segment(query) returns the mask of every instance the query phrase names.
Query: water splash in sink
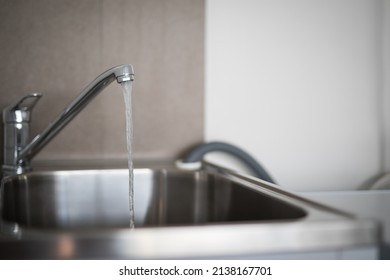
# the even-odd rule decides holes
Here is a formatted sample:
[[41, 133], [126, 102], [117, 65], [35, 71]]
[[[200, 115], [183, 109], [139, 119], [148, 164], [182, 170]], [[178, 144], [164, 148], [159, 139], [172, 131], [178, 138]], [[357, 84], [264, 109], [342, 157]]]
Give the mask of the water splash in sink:
[[130, 81], [121, 83], [125, 102], [126, 118], [126, 129], [127, 145], [128, 157], [129, 179], [129, 199], [130, 221], [130, 228], [133, 229], [134, 227], [134, 199], [133, 176], [133, 172], [132, 149], [133, 131], [132, 112], [132, 104], [131, 99], [132, 85]]

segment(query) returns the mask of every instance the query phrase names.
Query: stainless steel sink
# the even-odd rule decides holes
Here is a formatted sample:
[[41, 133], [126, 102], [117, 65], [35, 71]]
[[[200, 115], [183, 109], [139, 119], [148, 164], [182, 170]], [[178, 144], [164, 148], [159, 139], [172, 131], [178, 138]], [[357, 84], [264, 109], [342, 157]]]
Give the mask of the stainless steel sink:
[[33, 172], [3, 179], [0, 197], [1, 214], [0, 227], [0, 258], [163, 258], [195, 258], [204, 257], [257, 255], [288, 251], [341, 249], [353, 246], [366, 246], [378, 243], [378, 229], [375, 223], [356, 219], [345, 213], [302, 199], [265, 182], [207, 164], [201, 171], [180, 171], [171, 166], [151, 168], [138, 168], [134, 169], [135, 230], [129, 230], [129, 204], [128, 169], [70, 170]]
[[[244, 187], [219, 175], [202, 171], [194, 172], [186, 172], [169, 170], [135, 169], [134, 174], [135, 227], [143, 227], [221, 223], [252, 222], [270, 220], [296, 220], [305, 217], [306, 213], [303, 209], [255, 190]], [[97, 228], [114, 227], [125, 228], [129, 227], [130, 214], [129, 209], [129, 196], [128, 169], [110, 170], [62, 171], [33, 173], [15, 177], [5, 180], [3, 190], [3, 218], [8, 221], [15, 222], [26, 227], [62, 229], [79, 228]]]

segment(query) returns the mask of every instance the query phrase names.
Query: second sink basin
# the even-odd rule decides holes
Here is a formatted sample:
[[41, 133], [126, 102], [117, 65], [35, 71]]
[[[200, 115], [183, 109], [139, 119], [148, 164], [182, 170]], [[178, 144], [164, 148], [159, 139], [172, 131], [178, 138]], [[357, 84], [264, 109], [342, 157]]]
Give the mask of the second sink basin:
[[[296, 220], [306, 216], [306, 211], [289, 203], [258, 191], [248, 188], [215, 173], [208, 173], [203, 171], [189, 172], [175, 170], [142, 168], [134, 170], [135, 227], [140, 227], [205, 224], [216, 223], [230, 223], [278, 220]], [[129, 203], [129, 181], [128, 170], [122, 169], [112, 170], [92, 170], [70, 171], [36, 172], [15, 177], [5, 180], [3, 188], [3, 218], [8, 221], [17, 223], [24, 227], [59, 229], [104, 228], [110, 227], [125, 228], [129, 227], [130, 220]]]

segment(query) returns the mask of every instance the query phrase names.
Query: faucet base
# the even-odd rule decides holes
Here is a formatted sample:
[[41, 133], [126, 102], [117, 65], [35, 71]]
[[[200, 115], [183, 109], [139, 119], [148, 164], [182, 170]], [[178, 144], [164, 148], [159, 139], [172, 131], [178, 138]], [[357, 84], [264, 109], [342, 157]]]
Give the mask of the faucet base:
[[25, 166], [15, 165], [17, 166], [9, 165], [3, 165], [2, 168], [2, 172], [1, 177], [4, 177], [12, 175], [21, 174], [32, 171], [32, 168], [29, 166]]

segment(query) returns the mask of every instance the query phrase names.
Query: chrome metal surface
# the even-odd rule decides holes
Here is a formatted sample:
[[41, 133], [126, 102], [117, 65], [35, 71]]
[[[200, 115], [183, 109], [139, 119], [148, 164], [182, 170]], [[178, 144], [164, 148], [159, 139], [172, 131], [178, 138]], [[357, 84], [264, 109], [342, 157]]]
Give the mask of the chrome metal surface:
[[268, 253], [339, 249], [377, 244], [378, 240], [378, 229], [376, 223], [356, 219], [347, 214], [309, 201], [293, 195], [265, 182], [211, 166], [199, 171], [180, 171], [170, 167], [135, 169], [135, 209], [136, 229], [128, 229], [129, 220], [128, 199], [128, 171], [123, 169], [35, 172], [4, 178], [1, 190], [0, 259], [46, 259], [69, 258], [73, 259], [122, 258], [130, 259], [181, 258], [210, 258], [244, 256]]
[[12, 170], [12, 173], [22, 173], [16, 162], [16, 160], [21, 149], [27, 145], [30, 140], [29, 137], [29, 130], [32, 110], [42, 96], [40, 93], [32, 93], [23, 97], [14, 103], [3, 109], [3, 127], [4, 131], [3, 135], [4, 139], [3, 156], [3, 170]]
[[[131, 81], [134, 79], [134, 72], [131, 65], [127, 64], [114, 67], [106, 71], [100, 75], [85, 88], [59, 115], [42, 133], [38, 135], [29, 143], [26, 142], [29, 140], [28, 129], [28, 124], [30, 117], [31, 110], [35, 103], [31, 106], [24, 106], [22, 111], [18, 106], [7, 107], [3, 112], [5, 125], [4, 128], [4, 151], [3, 174], [8, 175], [17, 174], [21, 174], [30, 170], [30, 160], [60, 131], [96, 96], [108, 85], [115, 80], [119, 83]], [[15, 119], [13, 122], [8, 116], [19, 115], [18, 112], [24, 112], [23, 125]], [[35, 102], [39, 99], [40, 95], [28, 95], [20, 100], [17, 104], [21, 103], [27, 98], [36, 97]], [[23, 142], [18, 140], [21, 137], [14, 135], [22, 135]]]

